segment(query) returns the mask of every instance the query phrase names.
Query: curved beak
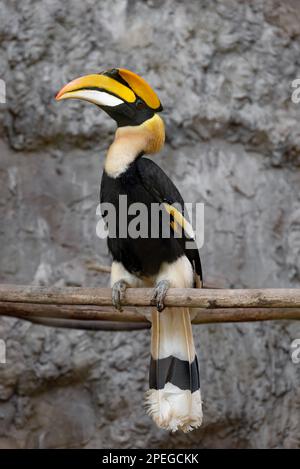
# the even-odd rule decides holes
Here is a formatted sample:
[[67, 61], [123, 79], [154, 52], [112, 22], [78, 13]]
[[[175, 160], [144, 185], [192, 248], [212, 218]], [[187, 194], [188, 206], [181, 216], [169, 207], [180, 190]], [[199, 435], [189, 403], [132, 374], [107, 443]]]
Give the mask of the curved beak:
[[135, 101], [136, 97], [134, 93], [130, 88], [106, 75], [98, 74], [92, 74], [75, 79], [63, 87], [56, 96], [56, 100], [59, 101], [65, 99], [81, 99], [101, 106], [114, 107], [119, 105], [125, 102], [132, 103]]

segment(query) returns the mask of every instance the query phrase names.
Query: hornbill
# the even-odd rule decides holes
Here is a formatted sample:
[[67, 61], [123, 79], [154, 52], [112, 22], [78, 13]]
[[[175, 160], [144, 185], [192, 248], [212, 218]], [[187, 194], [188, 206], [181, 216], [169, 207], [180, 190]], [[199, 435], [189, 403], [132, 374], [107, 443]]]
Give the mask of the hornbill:
[[[162, 169], [143, 155], [156, 153], [164, 146], [165, 134], [164, 124], [159, 114], [163, 108], [157, 95], [143, 78], [126, 69], [119, 68], [78, 78], [65, 85], [56, 96], [57, 100], [76, 98], [96, 104], [116, 121], [117, 127], [114, 139], [106, 155], [101, 184], [100, 203], [111, 203], [116, 209], [116, 222], [118, 226], [120, 197], [125, 195], [127, 199], [127, 206], [142, 202], [148, 209], [145, 222], [148, 227], [147, 236], [120, 236], [120, 225], [114, 234], [108, 233], [108, 247], [113, 259], [111, 271], [112, 303], [115, 307], [121, 310], [121, 302], [127, 287], [154, 286], [153, 300], [156, 307], [151, 313], [152, 331], [150, 374], [150, 389], [146, 395], [146, 403], [149, 413], [159, 427], [172, 431], [181, 430], [186, 432], [200, 426], [202, 421], [202, 408], [198, 364], [194, 346], [189, 308], [164, 308], [164, 299], [169, 287], [182, 288], [202, 286], [202, 274], [200, 258], [188, 220], [184, 215], [184, 202], [178, 190]], [[151, 212], [151, 205], [161, 203], [164, 213], [154, 221]], [[154, 223], [159, 224], [159, 233], [152, 236], [151, 227]], [[166, 222], [169, 226], [169, 237], [163, 234]], [[192, 243], [192, 247], [186, 248], [187, 239]], [[128, 215], [128, 225], [133, 218]]]

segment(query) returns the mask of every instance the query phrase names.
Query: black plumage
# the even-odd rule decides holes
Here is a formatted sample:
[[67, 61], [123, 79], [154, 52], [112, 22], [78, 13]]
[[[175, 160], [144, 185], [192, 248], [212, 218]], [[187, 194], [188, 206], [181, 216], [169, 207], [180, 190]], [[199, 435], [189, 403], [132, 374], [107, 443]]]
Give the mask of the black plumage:
[[[138, 157], [129, 167], [126, 171], [116, 178], [109, 177], [104, 169], [101, 185], [100, 200], [101, 204], [109, 202], [116, 208], [116, 236], [108, 236], [108, 247], [114, 260], [121, 262], [126, 269], [134, 275], [144, 277], [157, 274], [162, 263], [166, 262], [171, 263], [184, 254], [188, 257], [197, 275], [202, 279], [201, 263], [197, 248], [191, 249], [186, 249], [185, 243], [187, 239], [174, 237], [174, 230], [170, 227], [170, 238], [163, 237], [165, 218], [161, 215], [160, 220], [159, 238], [151, 237], [151, 226], [158, 221], [152, 219], [151, 204], [166, 202], [171, 205], [175, 203], [183, 212], [184, 202], [177, 188], [161, 168], [148, 158]], [[148, 225], [147, 236], [135, 238], [128, 237], [124, 238], [119, 237], [119, 195], [127, 195], [127, 207], [135, 203], [143, 203], [147, 208]], [[128, 215], [128, 226], [133, 218], [137, 215]], [[103, 211], [102, 214], [104, 218], [108, 215]], [[167, 223], [171, 219], [166, 217]]]

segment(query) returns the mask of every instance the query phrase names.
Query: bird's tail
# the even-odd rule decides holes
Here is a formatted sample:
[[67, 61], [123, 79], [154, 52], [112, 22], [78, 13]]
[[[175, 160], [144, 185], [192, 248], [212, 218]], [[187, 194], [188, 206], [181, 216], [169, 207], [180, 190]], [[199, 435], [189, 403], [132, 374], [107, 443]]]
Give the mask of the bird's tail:
[[190, 316], [188, 308], [165, 308], [163, 312], [153, 311], [152, 316], [152, 332], [150, 378], [150, 389], [146, 395], [146, 404], [148, 408], [148, 412], [158, 426], [167, 430], [175, 431], [179, 429], [184, 432], [188, 432], [200, 426], [202, 421], [202, 409], [198, 363], [195, 351]]

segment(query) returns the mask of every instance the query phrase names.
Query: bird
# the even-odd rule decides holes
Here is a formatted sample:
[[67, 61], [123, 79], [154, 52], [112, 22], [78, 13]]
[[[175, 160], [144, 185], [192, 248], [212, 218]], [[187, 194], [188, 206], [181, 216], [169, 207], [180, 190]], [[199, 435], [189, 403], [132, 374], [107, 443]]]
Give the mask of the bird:
[[[167, 175], [149, 156], [156, 154], [163, 148], [165, 140], [165, 123], [159, 114], [164, 110], [158, 96], [146, 80], [134, 72], [123, 68], [113, 68], [102, 72], [78, 77], [67, 84], [56, 94], [56, 100], [79, 99], [95, 104], [116, 122], [116, 129], [114, 138], [106, 153], [100, 191], [100, 205], [112, 206], [115, 210], [115, 230], [108, 229], [107, 245], [112, 258], [111, 274], [112, 304], [121, 311], [127, 287], [153, 287], [153, 306], [151, 316], [151, 351], [149, 381], [149, 388], [144, 399], [147, 411], [158, 427], [173, 432], [179, 430], [186, 433], [201, 426], [203, 415], [198, 362], [193, 337], [190, 312], [188, 307], [165, 307], [164, 301], [169, 288], [201, 288], [203, 283], [201, 262], [192, 227], [184, 211], [184, 201], [177, 188]], [[124, 237], [120, 220], [124, 210], [120, 208], [120, 200], [126, 196], [127, 207], [135, 207], [137, 203], [146, 207], [146, 214], [142, 220], [146, 226], [146, 235], [136, 232], [132, 236], [129, 229]], [[151, 208], [156, 204], [161, 210], [158, 218], [151, 214]], [[134, 219], [134, 213], [128, 209], [127, 228]], [[107, 222], [108, 210], [102, 210], [102, 214]], [[193, 243], [187, 249], [187, 242]], [[155, 227], [157, 233], [151, 235]]]

